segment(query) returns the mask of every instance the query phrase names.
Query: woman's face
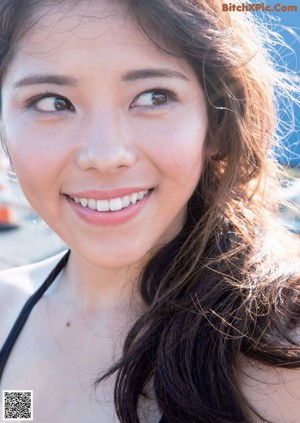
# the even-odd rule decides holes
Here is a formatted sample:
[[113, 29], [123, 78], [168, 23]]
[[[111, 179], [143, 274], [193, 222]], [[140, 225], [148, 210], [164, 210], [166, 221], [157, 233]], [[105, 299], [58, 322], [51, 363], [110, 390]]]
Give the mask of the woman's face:
[[204, 155], [204, 143], [207, 127], [206, 105], [203, 93], [191, 68], [184, 62], [160, 51], [149, 42], [121, 7], [109, 1], [82, 2], [66, 14], [60, 9], [50, 8], [41, 20], [22, 40], [4, 78], [2, 90], [2, 117], [7, 146], [16, 172], [24, 192], [33, 207], [67, 244], [87, 261], [110, 267], [127, 265], [141, 260], [153, 247], [172, 238], [181, 228], [185, 217], [186, 205], [196, 186], [202, 171]]

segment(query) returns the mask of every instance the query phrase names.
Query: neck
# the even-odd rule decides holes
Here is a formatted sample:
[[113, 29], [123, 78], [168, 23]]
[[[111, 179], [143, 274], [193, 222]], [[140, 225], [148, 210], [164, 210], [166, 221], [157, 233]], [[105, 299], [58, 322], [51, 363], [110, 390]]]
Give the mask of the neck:
[[142, 268], [141, 264], [135, 263], [123, 268], [103, 268], [87, 262], [82, 259], [75, 253], [71, 252], [68, 262], [61, 276], [59, 283], [53, 287], [52, 294], [60, 301], [71, 306], [79, 306], [85, 310], [85, 312], [92, 314], [101, 312], [111, 314], [117, 313], [128, 314], [128, 313], [136, 315], [140, 313], [144, 307], [139, 292], [138, 286], [140, 273]]

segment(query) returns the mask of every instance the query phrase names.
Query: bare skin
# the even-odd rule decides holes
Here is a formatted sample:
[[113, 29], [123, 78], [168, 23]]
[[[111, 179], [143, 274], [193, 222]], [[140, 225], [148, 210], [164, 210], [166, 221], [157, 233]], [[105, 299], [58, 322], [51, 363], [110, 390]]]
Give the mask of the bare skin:
[[[113, 378], [100, 385], [97, 390], [93, 392], [93, 381], [120, 356], [122, 342], [130, 325], [139, 313], [139, 309], [133, 310], [116, 304], [114, 308], [107, 309], [104, 305], [96, 311], [88, 308], [84, 301], [78, 302], [71, 299], [58, 301], [57, 294], [58, 286], [68, 283], [67, 272], [63, 272], [57, 279], [34, 308], [17, 341], [6, 365], [1, 382], [1, 389], [34, 389], [34, 421], [41, 423], [65, 423], [66, 421], [95, 423], [100, 421], [104, 423], [117, 422], [113, 400]], [[275, 423], [300, 423], [300, 371], [271, 368], [242, 359], [240, 378], [241, 389], [252, 406], [265, 418]], [[2, 346], [22, 306], [30, 295], [38, 288], [57, 262], [60, 256], [56, 256], [42, 263], [1, 272], [0, 294], [1, 302], [1, 316], [0, 345]], [[157, 423], [161, 417], [153, 399], [143, 403], [143, 411], [141, 415], [141, 421]], [[253, 415], [253, 423], [261, 421]]]
[[[194, 74], [187, 64], [156, 49], [124, 14], [122, 9], [109, 13], [112, 2], [103, 2], [105, 15], [103, 20], [102, 2], [82, 2], [75, 14], [69, 20], [56, 13], [47, 13], [42, 25], [33, 29], [12, 61], [3, 83], [3, 118], [9, 152], [22, 187], [29, 201], [42, 217], [73, 250], [66, 268], [34, 308], [11, 353], [1, 380], [1, 389], [32, 389], [34, 393], [34, 420], [38, 423], [99, 423], [117, 422], [113, 401], [113, 377], [93, 392], [93, 381], [120, 356], [122, 345], [130, 326], [144, 309], [136, 288], [139, 273], [149, 258], [152, 249], [173, 237], [181, 228], [186, 212], [186, 205], [198, 182], [206, 152], [204, 148], [207, 125], [205, 96]], [[130, 187], [152, 190], [145, 207], [137, 217], [121, 225], [104, 226], [89, 224], [75, 213], [74, 191], [113, 190]], [[278, 389], [269, 392], [263, 382], [275, 373], [266, 369], [262, 372], [251, 366], [255, 379], [241, 379], [242, 389], [260, 413], [278, 423], [300, 422], [300, 405], [295, 399], [295, 391], [300, 391], [299, 372], [279, 371]], [[0, 347], [5, 340], [26, 299], [38, 288], [57, 262], [58, 256], [40, 264], [2, 272], [0, 278]], [[141, 421], [157, 423], [161, 417], [153, 400], [142, 405]], [[87, 3], [93, 6], [89, 12], [93, 19], [84, 19]], [[44, 82], [31, 82], [42, 75]]]
[[[259, 363], [242, 359], [242, 372], [240, 376], [240, 382], [241, 388], [245, 396], [249, 401], [252, 406], [260, 415], [274, 423], [300, 423], [300, 370], [296, 369], [283, 369], [265, 366]], [[258, 423], [261, 421], [253, 415], [253, 422]]]
[[[66, 269], [33, 310], [10, 356], [1, 381], [2, 389], [32, 389], [34, 393], [34, 417], [38, 423], [59, 422], [116, 422], [113, 400], [113, 379], [102, 385], [94, 396], [92, 388], [93, 380], [120, 356], [122, 344], [130, 326], [143, 310], [136, 286], [140, 272], [155, 248], [173, 237], [181, 228], [186, 212], [186, 204], [193, 192], [201, 174], [207, 125], [207, 114], [204, 94], [191, 68], [185, 63], [162, 52], [152, 45], [118, 5], [104, 2], [82, 2], [71, 16], [62, 14], [60, 8], [48, 11], [41, 23], [25, 36], [8, 69], [2, 89], [2, 118], [8, 149], [22, 188], [30, 203], [54, 231], [70, 246], [72, 253]], [[44, 281], [57, 259], [44, 264], [5, 272], [0, 279], [3, 329], [0, 335], [2, 345], [27, 297]], [[142, 210], [128, 221], [109, 225], [95, 224], [80, 217], [88, 209], [74, 201], [74, 197], [102, 200], [103, 191], [127, 190], [131, 192], [152, 191]], [[143, 404], [143, 412], [150, 417], [142, 420], [157, 422], [160, 414], [150, 404]], [[109, 200], [124, 194], [109, 195]]]
[[[130, 325], [140, 312], [116, 303], [114, 308], [110, 303], [109, 308], [103, 303], [96, 313], [85, 304], [84, 299], [80, 302], [62, 299], [58, 300], [56, 291], [58, 284], [70, 283], [66, 276], [67, 272], [63, 271], [33, 309], [10, 355], [1, 380], [1, 389], [32, 389], [34, 393], [34, 421], [43, 423], [71, 421], [75, 423], [85, 421], [89, 423], [98, 422], [108, 423], [117, 421], [113, 401], [113, 377], [104, 383], [94, 392], [92, 382], [120, 356], [122, 343]], [[22, 306], [30, 295], [38, 288], [58, 260], [57, 256], [37, 265], [33, 265], [2, 272], [0, 285], [1, 315], [0, 345], [2, 346]], [[155, 423], [159, 421], [160, 415], [153, 401], [147, 401], [143, 409], [145, 421]]]

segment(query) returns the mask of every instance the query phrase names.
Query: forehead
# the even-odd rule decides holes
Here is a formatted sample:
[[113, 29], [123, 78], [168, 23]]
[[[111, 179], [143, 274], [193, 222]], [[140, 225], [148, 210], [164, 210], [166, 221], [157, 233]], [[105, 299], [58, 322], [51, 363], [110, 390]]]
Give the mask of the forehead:
[[79, 1], [74, 4], [67, 1], [61, 3], [61, 5], [40, 7], [38, 11], [32, 18], [34, 24], [32, 28], [20, 42], [19, 46], [30, 54], [39, 53], [47, 53], [49, 48], [56, 42], [59, 43], [67, 42], [72, 35], [80, 40], [96, 40], [105, 36], [108, 32], [119, 36], [120, 42], [125, 35], [131, 37], [139, 32], [137, 26], [124, 6], [117, 2], [102, 0], [88, 2], [84, 1]]
[[119, 66], [139, 66], [142, 61], [145, 68], [146, 63], [153, 65], [157, 63], [178, 67], [191, 74], [189, 67], [185, 61], [174, 57], [162, 51], [149, 41], [129, 13], [124, 3], [103, 0], [95, 1], [80, 1], [75, 6], [68, 2], [63, 2], [60, 6], [44, 7], [39, 10], [39, 14], [35, 18], [36, 22], [32, 29], [21, 39], [12, 62], [13, 67], [25, 72], [27, 68], [38, 66], [40, 70], [48, 70], [49, 66], [71, 71], [78, 68], [79, 62], [82, 69], [93, 71], [98, 69], [110, 71]]

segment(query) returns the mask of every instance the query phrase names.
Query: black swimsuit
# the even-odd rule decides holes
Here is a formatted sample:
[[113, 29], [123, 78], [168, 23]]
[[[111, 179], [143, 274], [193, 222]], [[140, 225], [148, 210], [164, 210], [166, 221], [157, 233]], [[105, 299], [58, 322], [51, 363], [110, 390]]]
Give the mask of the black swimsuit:
[[[0, 382], [3, 372], [4, 368], [10, 353], [30, 313], [33, 308], [37, 302], [56, 278], [59, 274], [66, 264], [69, 258], [70, 249], [62, 258], [48, 276], [42, 285], [38, 289], [34, 294], [32, 294], [23, 307], [6, 340], [0, 352]], [[162, 417], [159, 423], [167, 423], [166, 419]]]

